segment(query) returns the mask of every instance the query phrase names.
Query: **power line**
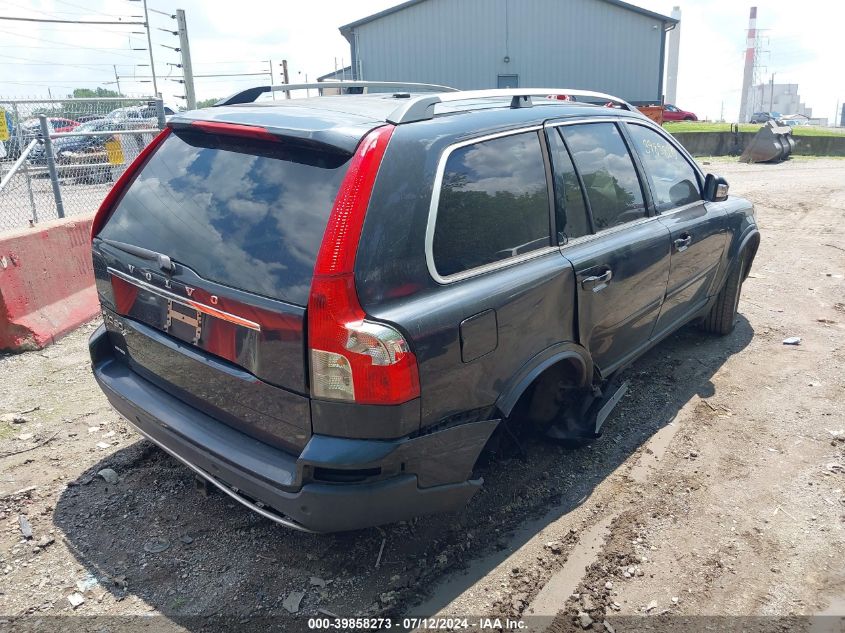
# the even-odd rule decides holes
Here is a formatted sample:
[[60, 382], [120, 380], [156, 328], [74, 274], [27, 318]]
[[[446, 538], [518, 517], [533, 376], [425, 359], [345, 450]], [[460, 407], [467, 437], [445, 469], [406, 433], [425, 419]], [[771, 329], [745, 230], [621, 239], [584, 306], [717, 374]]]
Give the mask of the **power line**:
[[25, 63], [11, 62], [0, 62], [0, 64], [28, 66], [35, 65], [44, 65], [70, 67], [80, 68], [93, 71], [101, 70], [92, 66], [94, 65], [84, 65], [68, 63], [48, 62], [47, 61], [35, 60], [31, 58], [21, 57], [0, 54], [0, 58], [20, 60]]
[[[55, 51], [68, 50], [68, 48], [64, 46], [61, 47], [57, 46], [41, 46], [19, 45], [0, 45], [1, 48], [28, 49], [50, 51]], [[92, 49], [99, 51], [125, 51], [131, 49], [121, 48], [113, 48], [103, 47], [105, 48]], [[128, 64], [118, 64], [121, 65], [130, 65]], [[103, 65], [112, 65], [103, 63]], [[145, 48], [141, 50], [147, 50]]]
[[[42, 10], [11, 2], [7, 0], [2, 0], [2, 4], [6, 5], [27, 11], [34, 12], [51, 17], [58, 14], [75, 16], [90, 15], [100, 15], [111, 18], [120, 17], [133, 17], [131, 16], [114, 16], [97, 11], [88, 10], [83, 7], [77, 7], [85, 9], [86, 13], [82, 14], [78, 12], [56, 11], [49, 12]], [[77, 5], [68, 5], [71, 6], [79, 6]]]
[[79, 5], [69, 2], [66, 0], [54, 0], [55, 2], [76, 8], [81, 9], [90, 13], [100, 15], [107, 15], [102, 12], [91, 10], [81, 5]]
[[[95, 62], [83, 64], [78, 64], [66, 62], [60, 62], [46, 61], [38, 59], [0, 54], [0, 57], [10, 59], [21, 60], [28, 63], [13, 64], [12, 62], [0, 62], [9, 65], [41, 65], [60, 66], [75, 67], [96, 70], [100, 70], [95, 66], [105, 66], [110, 67], [115, 66], [115, 64], [102, 62]], [[119, 67], [131, 67], [148, 66], [148, 64], [116, 64]]]
[[[52, 40], [26, 35], [4, 30], [0, 30], [0, 33], [8, 34], [17, 37], [54, 44], [58, 44], [65, 47], [96, 51], [100, 52], [106, 50], [119, 50], [123, 51], [136, 50], [144, 51], [148, 49], [144, 48], [132, 49], [109, 49], [98, 47], [89, 47]], [[134, 56], [115, 52], [110, 54], [126, 57], [135, 60]]]
[[[196, 78], [204, 78], [227, 77], [235, 77], [258, 76], [265, 76], [269, 75], [269, 70], [264, 72], [245, 73], [229, 74], [216, 74], [196, 75], [192, 75]], [[150, 76], [138, 76], [147, 79], [152, 77]]]
[[[75, 79], [68, 79], [64, 78], [63, 80], [77, 84], [87, 84], [102, 85], [108, 82], [105, 80]], [[11, 83], [23, 85], [33, 84], [36, 85], [56, 85], [52, 83], [36, 80], [30, 80], [16, 81], [18, 82], [4, 80], [4, 83]], [[68, 87], [72, 88], [77, 86], [55, 86], [58, 87]]]
[[132, 22], [110, 21], [92, 21], [68, 20], [32, 18], [5, 16], [0, 16], [0, 20], [21, 21], [29, 22], [46, 23], [79, 24], [101, 25], [105, 24], [114, 25], [146, 25], [146, 22]]

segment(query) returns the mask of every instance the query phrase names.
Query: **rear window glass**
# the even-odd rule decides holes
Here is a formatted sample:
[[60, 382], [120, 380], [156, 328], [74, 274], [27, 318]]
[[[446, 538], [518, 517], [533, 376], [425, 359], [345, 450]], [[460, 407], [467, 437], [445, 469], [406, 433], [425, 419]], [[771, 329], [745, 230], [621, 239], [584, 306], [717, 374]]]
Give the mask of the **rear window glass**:
[[203, 134], [173, 133], [166, 139], [128, 189], [100, 236], [155, 250], [196, 271], [203, 278], [246, 291], [303, 305], [307, 302], [315, 261], [330, 211], [348, 164], [348, 156], [293, 147], [285, 143], [261, 143]]
[[448, 276], [488, 264], [518, 256], [550, 245], [549, 202], [545, 168], [538, 135], [532, 132], [503, 137], [460, 147], [451, 153], [446, 163], [439, 200], [433, 242], [434, 262], [439, 275]]

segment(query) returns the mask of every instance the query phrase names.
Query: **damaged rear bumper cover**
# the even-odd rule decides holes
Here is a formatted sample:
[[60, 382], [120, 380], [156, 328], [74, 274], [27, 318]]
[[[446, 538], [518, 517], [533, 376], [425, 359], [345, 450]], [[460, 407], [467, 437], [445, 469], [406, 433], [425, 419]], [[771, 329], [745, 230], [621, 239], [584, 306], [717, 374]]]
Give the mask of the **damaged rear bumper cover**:
[[[113, 407], [146, 437], [234, 499], [271, 520], [291, 528], [315, 532], [345, 531], [404, 520], [419, 515], [451, 511], [462, 507], [481, 486], [482, 479], [469, 479], [477, 458], [499, 421], [495, 420], [468, 423], [417, 437], [386, 441], [349, 439], [314, 435], [298, 457], [246, 435], [192, 407], [134, 373], [115, 354], [102, 326], [91, 336], [90, 347], [94, 375]], [[321, 472], [343, 477], [343, 472], [373, 475], [365, 481], [352, 483], [315, 481]]]

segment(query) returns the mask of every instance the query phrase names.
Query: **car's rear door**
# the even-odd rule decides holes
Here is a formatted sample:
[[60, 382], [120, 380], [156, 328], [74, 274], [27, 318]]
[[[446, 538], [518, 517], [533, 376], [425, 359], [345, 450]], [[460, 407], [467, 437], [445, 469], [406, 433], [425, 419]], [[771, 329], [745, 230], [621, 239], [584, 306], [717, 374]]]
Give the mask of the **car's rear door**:
[[669, 137], [645, 123], [629, 122], [626, 126], [633, 147], [642, 164], [652, 199], [660, 220], [670, 231], [672, 243], [669, 278], [666, 295], [654, 332], [656, 336], [674, 328], [692, 316], [703, 306], [714, 291], [713, 285], [726, 242], [725, 212], [723, 203], [704, 202], [701, 193], [703, 182], [691, 159], [684, 154]]
[[[605, 120], [579, 123], [551, 122], [545, 126], [555, 173], [556, 188], [569, 187], [564, 199], [556, 193], [558, 207], [568, 203], [567, 218], [561, 219], [559, 209], [556, 225], [562, 253], [574, 267], [577, 283], [578, 334], [580, 341], [590, 352], [596, 364], [605, 375], [612, 372], [634, 356], [648, 343], [664, 297], [669, 273], [669, 231], [649, 213], [646, 198], [625, 139], [616, 122]], [[580, 194], [586, 203], [589, 227], [579, 227], [578, 209]]]

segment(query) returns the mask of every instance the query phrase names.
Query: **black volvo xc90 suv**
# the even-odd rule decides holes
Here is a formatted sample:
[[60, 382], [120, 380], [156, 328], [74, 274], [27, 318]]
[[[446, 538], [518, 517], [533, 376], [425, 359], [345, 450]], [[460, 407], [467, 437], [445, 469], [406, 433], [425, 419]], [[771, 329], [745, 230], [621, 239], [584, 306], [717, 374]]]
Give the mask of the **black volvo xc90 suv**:
[[740, 291], [760, 240], [751, 204], [730, 196], [725, 180], [705, 173], [674, 139], [618, 97], [572, 90], [524, 89], [463, 92], [421, 85], [412, 92], [390, 92], [392, 85], [358, 85], [370, 94], [253, 102], [270, 87], [242, 92], [209, 109], [177, 114], [119, 180], [94, 218], [93, 260], [104, 321], [89, 342], [95, 376], [114, 407], [148, 438], [244, 505], [284, 525], [315, 531], [348, 530], [461, 507], [483, 484], [474, 469], [484, 447], [502, 422], [540, 424], [552, 438], [593, 438], [625, 387], [616, 381], [620, 368], [693, 319], [710, 332], [725, 334], [733, 328]]

